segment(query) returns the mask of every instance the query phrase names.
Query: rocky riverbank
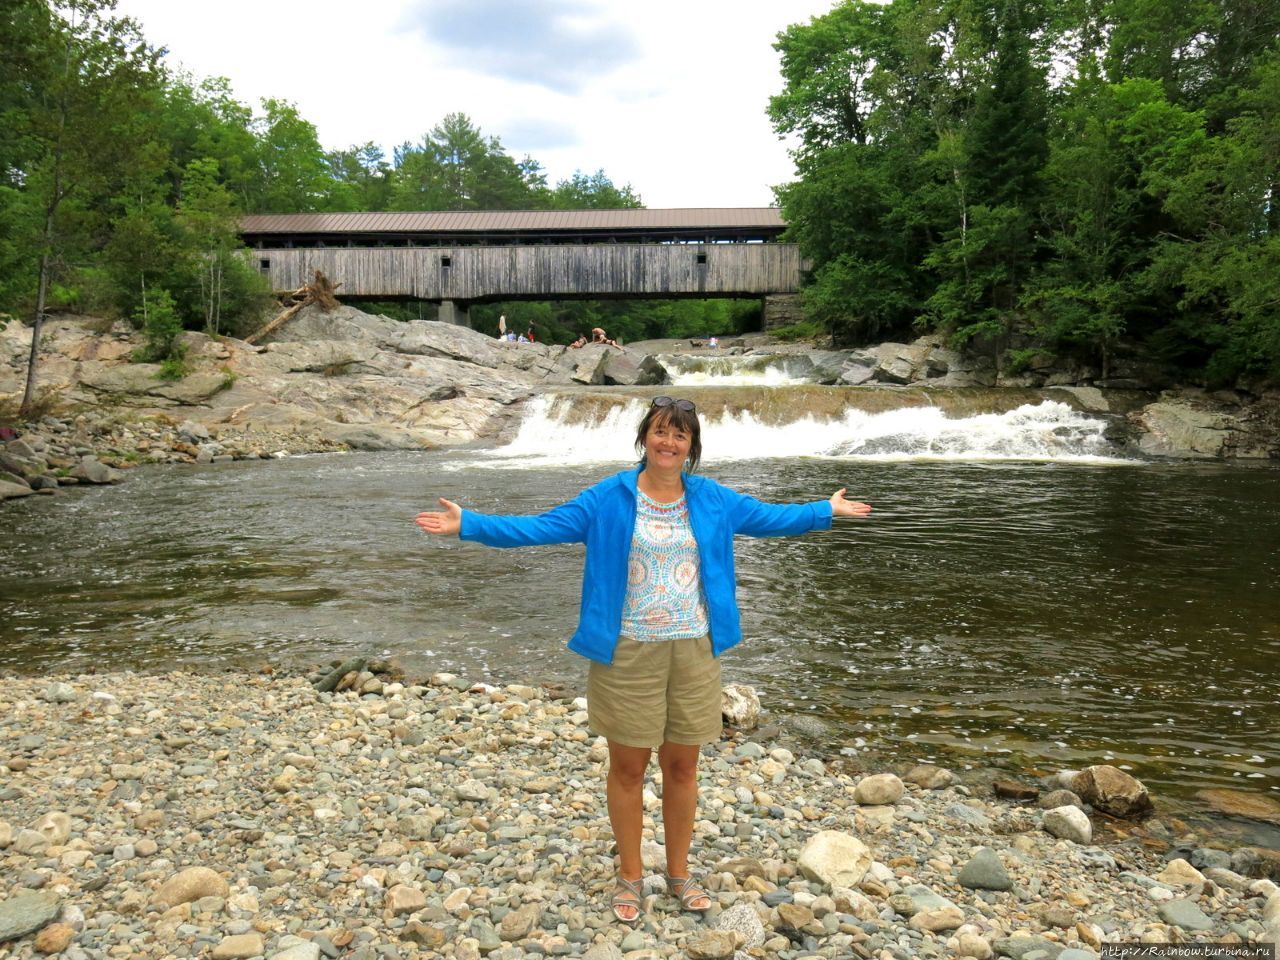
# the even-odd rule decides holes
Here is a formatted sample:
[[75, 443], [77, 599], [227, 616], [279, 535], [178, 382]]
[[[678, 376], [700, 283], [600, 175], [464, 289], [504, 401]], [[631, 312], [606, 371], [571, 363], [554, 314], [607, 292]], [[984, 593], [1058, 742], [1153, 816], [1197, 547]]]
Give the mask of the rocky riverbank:
[[[444, 957], [507, 960], [579, 955], [594, 960], [662, 958], [1011, 957], [1017, 960], [1088, 960], [1107, 942], [1269, 942], [1280, 939], [1280, 893], [1255, 854], [1207, 849], [1186, 836], [1182, 860], [1117, 831], [1094, 837], [1105, 815], [1063, 790], [1023, 805], [970, 787], [942, 768], [846, 774], [757, 734], [736, 732], [706, 749], [694, 852], [714, 901], [706, 916], [683, 913], [661, 887], [661, 830], [646, 835], [646, 912], [636, 930], [615, 923], [606, 907], [614, 869], [603, 792], [606, 750], [587, 732], [585, 702], [527, 686], [486, 687], [440, 675], [421, 685], [365, 674], [348, 678], [348, 691], [321, 694], [308, 680], [264, 672], [252, 675], [132, 674], [7, 679], [0, 693], [0, 867], [0, 957], [135, 958], [179, 957], [384, 960]], [[1109, 767], [1070, 781], [1109, 810]], [[645, 792], [651, 814], [660, 807], [660, 782]]]

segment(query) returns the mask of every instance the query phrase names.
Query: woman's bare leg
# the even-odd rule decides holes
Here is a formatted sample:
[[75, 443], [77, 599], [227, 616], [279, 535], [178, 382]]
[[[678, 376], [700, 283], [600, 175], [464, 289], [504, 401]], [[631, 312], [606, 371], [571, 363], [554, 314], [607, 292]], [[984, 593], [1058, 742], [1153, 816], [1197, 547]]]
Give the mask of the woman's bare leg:
[[[667, 741], [659, 748], [659, 762], [663, 777], [662, 803], [668, 877], [689, 878], [688, 858], [698, 800], [697, 767], [701, 749], [696, 745], [679, 744]], [[699, 898], [690, 905], [692, 909], [705, 909], [709, 904], [709, 899]]]
[[[646, 770], [652, 752], [650, 748], [625, 746], [610, 740], [608, 744], [610, 760], [606, 783], [607, 805], [610, 821], [619, 855], [619, 876], [632, 882], [643, 877], [641, 843], [643, 824], [643, 786]], [[638, 907], [634, 914], [623, 905], [619, 911], [629, 920], [638, 914]]]

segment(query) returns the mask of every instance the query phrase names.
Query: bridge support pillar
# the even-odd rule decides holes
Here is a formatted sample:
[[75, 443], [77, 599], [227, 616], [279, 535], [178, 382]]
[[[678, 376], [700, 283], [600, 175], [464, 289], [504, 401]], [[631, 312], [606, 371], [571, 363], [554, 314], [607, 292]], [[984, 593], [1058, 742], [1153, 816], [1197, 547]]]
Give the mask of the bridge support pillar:
[[441, 322], [470, 327], [469, 308], [469, 302], [446, 300], [441, 302], [438, 309], [437, 320]]
[[801, 298], [798, 294], [766, 295], [763, 305], [763, 319], [762, 326], [764, 331], [801, 322], [805, 319]]

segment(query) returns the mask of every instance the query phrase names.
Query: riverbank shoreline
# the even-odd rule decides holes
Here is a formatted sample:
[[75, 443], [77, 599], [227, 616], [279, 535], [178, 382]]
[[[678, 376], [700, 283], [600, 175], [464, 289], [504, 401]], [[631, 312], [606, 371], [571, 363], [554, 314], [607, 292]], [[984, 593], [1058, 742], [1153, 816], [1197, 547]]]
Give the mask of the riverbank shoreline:
[[[878, 392], [872, 410], [924, 404], [948, 408], [948, 397], [976, 390], [992, 394], [988, 409], [1007, 409], [1007, 397], [1043, 394], [1086, 414], [1109, 419], [1109, 431], [1128, 453], [1139, 457], [1260, 462], [1280, 460], [1280, 392], [1263, 395], [1185, 388], [1160, 393], [1133, 379], [1098, 380], [1093, 371], [1046, 369], [1005, 376], [946, 347], [937, 336], [840, 352], [811, 345], [776, 343], [763, 333], [730, 340], [718, 351], [677, 341], [651, 341], [624, 350], [501, 343], [470, 329], [425, 321], [401, 323], [343, 306], [329, 313], [310, 307], [261, 345], [190, 332], [183, 335], [186, 375], [163, 381], [159, 365], [130, 361], [143, 345], [140, 335], [126, 324], [70, 315], [51, 317], [45, 328], [40, 380], [45, 412], [33, 421], [16, 421], [31, 331], [17, 322], [0, 331], [0, 405], [7, 409], [0, 453], [0, 500], [50, 492], [70, 483], [118, 482], [117, 472], [142, 463], [203, 463], [335, 450], [421, 450], [497, 441], [514, 435], [528, 400], [548, 392], [660, 386], [671, 379], [659, 359], [672, 350], [709, 362], [781, 363], [817, 389]], [[770, 393], [772, 416], [839, 418], [847, 400], [818, 404], [809, 393], [782, 411]]]
[[635, 931], [618, 925], [606, 910], [614, 869], [602, 788], [607, 752], [586, 728], [585, 701], [527, 686], [489, 687], [440, 674], [421, 684], [374, 675], [354, 678], [364, 692], [320, 693], [306, 677], [279, 675], [264, 671], [9, 677], [0, 693], [0, 752], [7, 773], [0, 804], [0, 930], [26, 929], [0, 948], [0, 956], [27, 958], [52, 949], [69, 958], [189, 956], [299, 958], [528, 957], [797, 957], [1022, 956], [1039, 949], [1060, 960], [1085, 960], [1105, 942], [1275, 942], [1280, 895], [1272, 881], [1242, 876], [1205, 847], [1188, 854], [1204, 869], [1165, 858], [1136, 837], [1072, 835], [1063, 812], [981, 795], [940, 768], [922, 768], [905, 776], [844, 774], [758, 734], [735, 731], [705, 750], [695, 853], [715, 902], [707, 917], [682, 913], [662, 890], [658, 782], [646, 789], [646, 916]]

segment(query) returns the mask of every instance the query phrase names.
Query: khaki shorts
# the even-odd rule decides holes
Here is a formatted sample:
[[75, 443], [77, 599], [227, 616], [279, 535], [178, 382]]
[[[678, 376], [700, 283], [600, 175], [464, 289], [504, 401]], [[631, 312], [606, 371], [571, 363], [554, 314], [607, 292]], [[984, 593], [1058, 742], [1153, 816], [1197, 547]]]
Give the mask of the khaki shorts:
[[701, 745], [719, 740], [722, 731], [720, 663], [712, 654], [710, 637], [643, 642], [621, 635], [616, 646], [612, 666], [592, 661], [589, 668], [587, 695], [589, 726], [593, 732], [623, 746], [655, 748], [668, 741], [684, 745]]

